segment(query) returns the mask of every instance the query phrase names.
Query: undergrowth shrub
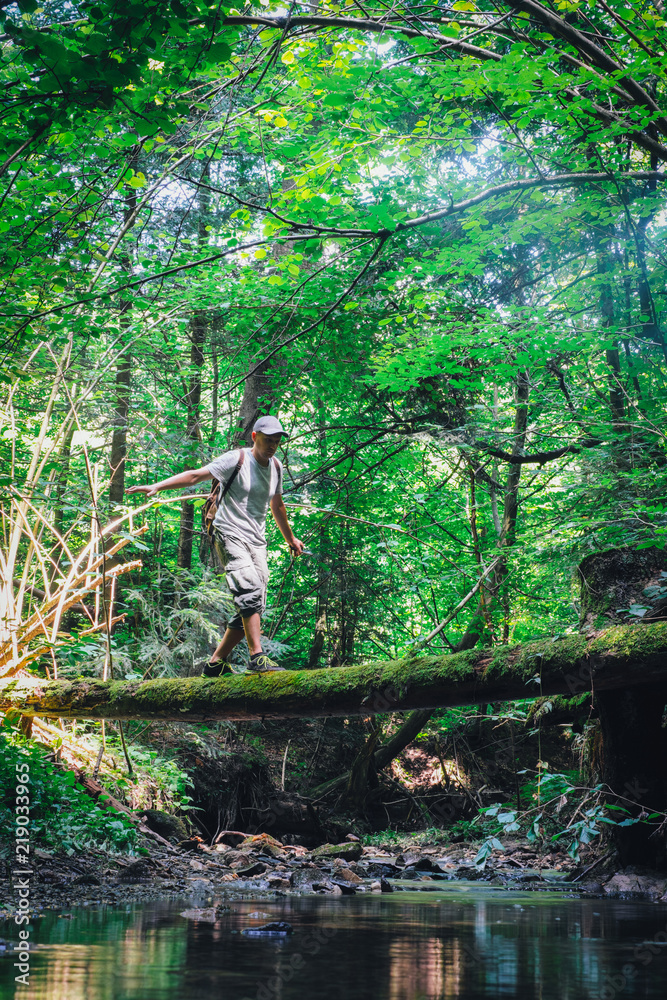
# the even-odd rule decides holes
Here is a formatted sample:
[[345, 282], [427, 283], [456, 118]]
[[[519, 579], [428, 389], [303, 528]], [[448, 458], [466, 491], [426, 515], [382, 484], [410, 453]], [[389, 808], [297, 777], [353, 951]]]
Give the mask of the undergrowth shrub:
[[70, 854], [91, 847], [99, 848], [111, 853], [135, 853], [139, 849], [137, 828], [120, 813], [103, 809], [76, 784], [76, 777], [72, 771], [64, 771], [48, 759], [48, 750], [11, 729], [5, 722], [0, 730], [0, 830], [11, 831], [13, 827], [18, 764], [29, 763], [30, 841], [32, 847], [39, 846], [64, 850]]
[[[189, 793], [193, 787], [193, 780], [176, 759], [155, 749], [136, 743], [131, 743], [129, 750], [134, 771], [133, 779], [118, 774], [107, 786], [115, 792], [133, 809], [158, 809], [169, 813], [186, 812], [192, 809], [192, 797]], [[122, 749], [119, 737], [107, 733], [106, 744], [109, 749], [120, 755]]]

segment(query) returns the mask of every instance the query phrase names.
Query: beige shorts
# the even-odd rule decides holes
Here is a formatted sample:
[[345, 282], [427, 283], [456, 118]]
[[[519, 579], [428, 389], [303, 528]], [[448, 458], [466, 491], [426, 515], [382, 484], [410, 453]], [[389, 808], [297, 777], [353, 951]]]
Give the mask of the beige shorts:
[[257, 547], [237, 538], [224, 537], [214, 529], [213, 544], [217, 555], [225, 570], [227, 584], [231, 593], [237, 614], [227, 625], [231, 628], [243, 629], [242, 619], [250, 617], [254, 613], [263, 614], [266, 608], [267, 585], [269, 577], [265, 546]]

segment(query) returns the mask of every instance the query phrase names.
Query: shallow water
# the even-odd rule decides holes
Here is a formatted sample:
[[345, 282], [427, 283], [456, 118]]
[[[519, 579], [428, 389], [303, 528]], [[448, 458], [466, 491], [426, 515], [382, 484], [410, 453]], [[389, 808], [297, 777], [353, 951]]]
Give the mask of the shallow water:
[[[617, 998], [665, 998], [667, 992], [667, 906], [626, 901], [567, 898], [564, 893], [521, 894], [450, 883], [437, 891], [339, 897], [296, 897], [224, 900], [220, 897], [162, 901], [144, 905], [72, 909], [70, 919], [49, 913], [33, 923], [30, 986], [15, 986], [14, 955], [0, 956], [0, 998], [27, 1000], [308, 1000], [320, 997], [333, 1000], [425, 1000], [507, 998], [511, 1000], [610, 1000]], [[281, 939], [242, 935], [241, 931], [272, 920], [286, 920], [295, 928], [291, 936]], [[0, 925], [0, 936], [17, 941], [15, 925]], [[201, 920], [180, 914], [202, 907]], [[225, 910], [205, 912], [216, 902]]]

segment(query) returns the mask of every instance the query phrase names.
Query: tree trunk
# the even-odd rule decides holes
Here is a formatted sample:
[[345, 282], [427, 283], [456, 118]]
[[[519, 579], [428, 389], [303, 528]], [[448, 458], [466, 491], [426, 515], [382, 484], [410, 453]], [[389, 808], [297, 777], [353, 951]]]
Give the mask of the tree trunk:
[[[521, 464], [511, 464], [507, 476], [501, 531], [497, 546], [506, 552], [513, 546], [516, 536], [516, 529], [519, 507], [519, 487], [522, 468]], [[528, 419], [529, 376], [527, 371], [520, 371], [517, 376], [515, 391], [515, 416], [514, 421], [512, 455], [520, 455], [525, 448]], [[508, 574], [507, 555], [504, 555], [494, 570], [494, 593], [500, 594], [503, 610], [503, 642], [507, 642], [509, 638], [510, 603], [507, 578]], [[485, 595], [482, 590], [480, 597], [480, 612], [481, 612]]]
[[374, 751], [381, 734], [381, 725], [372, 725], [370, 736], [366, 741], [362, 750], [355, 760], [347, 777], [345, 792], [343, 798], [346, 807], [350, 808], [357, 812], [366, 812], [367, 808], [369, 795], [378, 785], [377, 770]]
[[[186, 470], [199, 465], [199, 449], [202, 439], [200, 410], [201, 402], [202, 374], [207, 327], [207, 316], [205, 310], [196, 309], [194, 313], [190, 331], [190, 356], [188, 389], [184, 400], [187, 412], [186, 427], [186, 437], [189, 445], [184, 467]], [[187, 570], [191, 569], [194, 530], [194, 505], [191, 501], [183, 500], [181, 506], [181, 512], [177, 553], [177, 567]], [[206, 228], [208, 224], [211, 194], [209, 186], [199, 186], [198, 222], [198, 243], [201, 248], [208, 243], [208, 232]], [[207, 185], [210, 177], [210, 165], [207, 163], [202, 172], [201, 179], [203, 185]]]
[[211, 406], [211, 421], [209, 437], [209, 444], [214, 445], [218, 429], [219, 407], [219, 375], [218, 352], [218, 346], [214, 339], [211, 345], [211, 356], [213, 380]]
[[237, 426], [232, 443], [232, 448], [247, 447], [252, 447], [252, 430], [255, 423], [260, 416], [269, 414], [276, 403], [276, 395], [272, 387], [271, 372], [276, 360], [272, 358], [258, 366], [253, 363], [250, 368], [253, 373], [246, 378]]
[[391, 738], [375, 752], [375, 766], [379, 770], [385, 767], [390, 763], [417, 737], [432, 715], [432, 709], [411, 712], [403, 724]]
[[[408, 745], [412, 743], [431, 717], [433, 713], [431, 709], [411, 711], [404, 722], [390, 739], [376, 750], [374, 754], [373, 764], [375, 772], [381, 770], [390, 764]], [[349, 779], [350, 771], [326, 782], [311, 790], [311, 796], [317, 797], [338, 787], [342, 787]], [[352, 768], [366, 755], [366, 743], [353, 763]]]
[[[615, 320], [614, 311], [614, 300], [612, 288], [613, 272], [614, 267], [610, 244], [614, 234], [613, 227], [609, 227], [609, 236], [604, 241], [598, 240], [597, 263], [597, 270], [602, 282], [600, 289], [599, 305], [603, 328], [612, 328]], [[608, 367], [609, 404], [613, 422], [616, 427], [623, 424], [625, 417], [624, 395], [621, 380], [620, 356], [618, 346], [618, 341], [613, 340], [614, 346], [606, 348], [606, 359]]]
[[[197, 458], [198, 447], [201, 442], [200, 409], [201, 397], [201, 374], [204, 362], [203, 349], [206, 337], [206, 320], [201, 311], [197, 311], [193, 319], [191, 331], [190, 366], [190, 374], [187, 398], [187, 415], [186, 436], [192, 444], [189, 455], [185, 463], [185, 468], [191, 468], [199, 464]], [[194, 528], [194, 503], [184, 499], [181, 504], [181, 512], [177, 556], [177, 566], [187, 570], [191, 569]]]
[[[126, 345], [131, 323], [132, 301], [127, 298], [122, 298], [120, 304], [120, 324], [123, 340], [122, 352], [117, 364], [114, 391], [114, 402], [113, 425], [110, 461], [111, 475], [109, 489], [109, 501], [111, 505], [122, 503], [124, 499], [127, 444], [131, 390], [132, 361]], [[131, 188], [125, 200], [124, 224], [129, 223], [136, 210], [137, 202], [137, 191]], [[119, 262], [127, 280], [132, 276], [132, 259], [129, 247], [119, 255]], [[138, 158], [136, 154], [130, 158], [129, 165], [135, 171], [138, 166]]]
[[472, 650], [444, 656], [412, 658], [338, 669], [304, 670], [254, 677], [234, 676], [216, 679], [194, 677], [137, 682], [105, 682], [94, 679], [46, 682], [40, 678], [24, 677], [0, 681], [0, 710], [16, 709], [20, 714], [68, 718], [114, 718], [190, 720], [288, 718], [361, 715], [515, 700], [554, 694], [579, 694], [593, 687], [596, 692], [667, 683], [667, 621], [652, 624], [617, 626], [588, 641], [578, 634], [510, 646]]
[[324, 647], [327, 629], [327, 617], [328, 583], [321, 567], [318, 567], [318, 573], [320, 580], [321, 591], [318, 587], [317, 598], [317, 605], [315, 631], [308, 658], [308, 669], [316, 669]]
[[[318, 581], [316, 596], [315, 630], [308, 658], [308, 668], [313, 669], [317, 668], [325, 643], [328, 625], [329, 586], [332, 574], [325, 561], [324, 554], [327, 544], [327, 530], [325, 520], [320, 520], [318, 530], [318, 552], [320, 556], [317, 569]], [[318, 398], [317, 403], [319, 428], [318, 433], [318, 446], [320, 465], [325, 466], [328, 457], [328, 453], [325, 426], [325, 408], [322, 400]]]
[[[486, 632], [491, 613], [491, 600], [496, 600], [500, 595], [503, 611], [503, 642], [507, 642], [509, 635], [509, 595], [507, 587], [507, 551], [514, 545], [519, 507], [519, 489], [522, 467], [520, 463], [510, 464], [505, 487], [503, 512], [497, 547], [505, 552], [493, 571], [491, 586], [481, 590], [476, 611], [464, 635], [457, 645], [457, 651], [473, 648]], [[515, 409], [512, 451], [513, 456], [522, 454], [525, 447], [528, 419], [529, 377], [527, 371], [519, 371], [515, 387]]]
[[[667, 731], [662, 727], [667, 699], [667, 680], [622, 690], [601, 690], [595, 682], [595, 702], [600, 722], [602, 758], [602, 780], [609, 790], [608, 803], [628, 808], [630, 819], [664, 810], [667, 799], [667, 777], [664, 766], [667, 743]], [[667, 555], [664, 550], [654, 548], [635, 551], [627, 547], [594, 554], [584, 559], [579, 568], [582, 586], [582, 629], [589, 635], [596, 635], [598, 629], [627, 620], [630, 616], [627, 609], [644, 610], [643, 621], [665, 619], [667, 615], [666, 601], [661, 586], [665, 581], [661, 575], [667, 566]], [[611, 837], [622, 865], [637, 864], [664, 867], [667, 863], [665, 837], [652, 836], [654, 828], [643, 823], [625, 827], [611, 827]]]
[[[655, 303], [651, 291], [646, 263], [646, 233], [648, 226], [654, 219], [656, 212], [652, 210], [650, 214], [641, 216], [634, 227], [638, 278], [638, 291], [640, 312], [642, 319], [642, 333], [645, 338], [650, 338], [662, 348], [663, 356], [667, 362], [667, 344], [657, 319]], [[657, 184], [657, 179], [649, 179], [646, 188], [647, 193], [653, 194], [656, 190]], [[658, 161], [656, 155], [651, 155], [651, 171], [657, 170]]]
[[[628, 809], [631, 819], [664, 811], [667, 800], [667, 773], [664, 767], [667, 749], [667, 733], [662, 725], [667, 701], [667, 682], [623, 690], [599, 691], [595, 696], [602, 731], [602, 780], [610, 791], [608, 802]], [[611, 828], [611, 837], [618, 852], [621, 865], [637, 864], [663, 868], [667, 863], [667, 844], [664, 836], [654, 836], [655, 828], [642, 822], [632, 826]]]

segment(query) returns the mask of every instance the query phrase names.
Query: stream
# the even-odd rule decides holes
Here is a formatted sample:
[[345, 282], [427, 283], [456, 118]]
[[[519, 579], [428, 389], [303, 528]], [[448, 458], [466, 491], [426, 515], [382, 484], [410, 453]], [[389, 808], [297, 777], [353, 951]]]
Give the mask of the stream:
[[[521, 1000], [611, 1000], [618, 998], [665, 998], [667, 987], [667, 905], [621, 900], [572, 898], [561, 892], [521, 893], [464, 883], [450, 883], [425, 890], [337, 897], [304, 896], [227, 898], [221, 895], [166, 899], [123, 907], [77, 907], [64, 914], [47, 911], [32, 923], [29, 986], [15, 984], [12, 949], [0, 954], [0, 997], [4, 1000], [207, 1000], [308, 1000], [319, 997], [334, 1000], [426, 1000], [502, 998]], [[271, 921], [288, 921], [294, 932], [276, 937], [256, 930]], [[0, 927], [0, 937], [17, 942], [17, 926], [6, 920]]]

